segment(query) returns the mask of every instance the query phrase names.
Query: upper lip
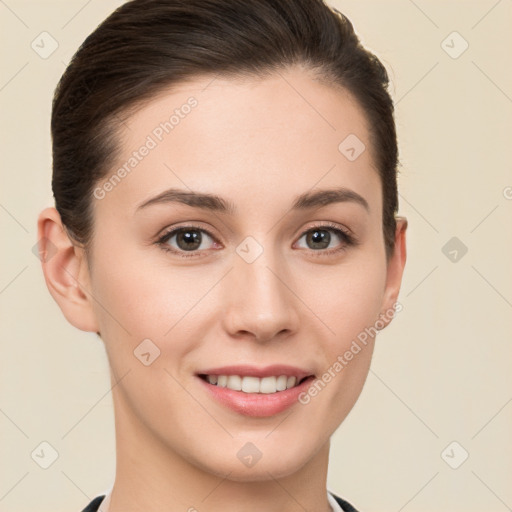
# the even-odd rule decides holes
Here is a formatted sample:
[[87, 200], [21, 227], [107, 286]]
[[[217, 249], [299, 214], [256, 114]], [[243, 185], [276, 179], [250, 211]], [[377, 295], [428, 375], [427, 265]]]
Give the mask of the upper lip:
[[275, 364], [263, 367], [259, 367], [251, 365], [233, 365], [206, 369], [198, 372], [198, 375], [229, 375], [250, 376], [262, 378], [270, 376], [279, 376], [283, 375], [288, 376], [295, 376], [299, 380], [314, 374], [313, 372], [302, 368], [279, 364]]

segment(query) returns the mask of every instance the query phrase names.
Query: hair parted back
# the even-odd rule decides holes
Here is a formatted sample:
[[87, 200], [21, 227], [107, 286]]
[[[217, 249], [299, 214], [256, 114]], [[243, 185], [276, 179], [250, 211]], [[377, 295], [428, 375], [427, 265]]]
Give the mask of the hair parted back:
[[207, 74], [231, 76], [263, 76], [296, 64], [303, 65], [325, 81], [348, 91], [358, 102], [368, 120], [375, 163], [381, 180], [383, 201], [383, 232], [387, 258], [393, 253], [398, 205], [397, 179], [398, 155], [393, 103], [388, 91], [388, 73], [377, 57], [362, 46], [349, 19], [320, 0], [132, 0], [119, 7], [88, 36], [75, 54], [60, 80], [54, 95], [51, 122], [53, 161], [52, 186], [56, 208], [69, 235], [88, 250], [93, 234], [93, 189], [110, 171], [119, 150], [116, 132], [120, 124], [119, 117], [166, 89], [185, 80]]

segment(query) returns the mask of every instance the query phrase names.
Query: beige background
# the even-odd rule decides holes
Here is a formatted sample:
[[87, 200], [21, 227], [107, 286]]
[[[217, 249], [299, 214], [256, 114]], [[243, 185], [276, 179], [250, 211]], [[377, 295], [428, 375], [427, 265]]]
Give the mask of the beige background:
[[[512, 228], [512, 69], [511, 1], [413, 0], [332, 0], [332, 4], [349, 16], [365, 44], [380, 56], [391, 73], [401, 151], [400, 214], [409, 217], [408, 258], [400, 300], [405, 308], [378, 338], [372, 368], [359, 402], [334, 436], [328, 486], [364, 512], [462, 511], [504, 511], [512, 509]], [[50, 185], [51, 171], [49, 118], [54, 87], [80, 42], [122, 1], [116, 0], [20, 1], [0, 1], [2, 62], [0, 79], [1, 143], [0, 217], [2, 240], [0, 275], [1, 334], [0, 391], [0, 512], [77, 511], [112, 485], [115, 467], [114, 423], [106, 358], [101, 342], [94, 336], [69, 326], [46, 289], [38, 260], [31, 250], [36, 242], [36, 218], [41, 208], [53, 204]], [[47, 469], [42, 469], [30, 456], [43, 440], [53, 445], [60, 457]], [[49, 32], [60, 46], [44, 60], [30, 46], [43, 30]], [[467, 253], [453, 262], [442, 249], [453, 236], [467, 247]], [[457, 469], [451, 468], [461, 461], [466, 450], [470, 457]], [[455, 59], [466, 40], [470, 47]]]

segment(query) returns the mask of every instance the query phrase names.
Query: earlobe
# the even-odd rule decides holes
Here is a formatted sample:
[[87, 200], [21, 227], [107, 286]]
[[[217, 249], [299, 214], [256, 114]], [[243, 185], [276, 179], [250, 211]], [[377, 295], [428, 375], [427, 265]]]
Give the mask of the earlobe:
[[383, 310], [379, 316], [382, 321], [383, 327], [387, 326], [395, 316], [394, 311], [399, 309], [394, 307], [397, 303], [406, 261], [406, 232], [408, 225], [408, 220], [404, 217], [396, 216], [396, 224], [394, 252], [389, 261], [387, 267], [387, 276], [382, 308]]
[[57, 303], [68, 321], [77, 328], [86, 331], [98, 332], [99, 330], [92, 305], [92, 296], [88, 292], [90, 284], [89, 274], [83, 249], [72, 242], [63, 225], [58, 211], [51, 206], [41, 212], [38, 219], [38, 240], [39, 254], [46, 283], [50, 293]]

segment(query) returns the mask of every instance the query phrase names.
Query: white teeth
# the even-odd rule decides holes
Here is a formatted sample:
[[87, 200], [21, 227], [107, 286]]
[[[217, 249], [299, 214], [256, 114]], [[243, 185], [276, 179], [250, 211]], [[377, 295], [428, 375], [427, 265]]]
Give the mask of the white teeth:
[[268, 377], [261, 379], [260, 388], [260, 390], [259, 388], [260, 393], [266, 393], [264, 394], [275, 393], [277, 390], [276, 381], [276, 377], [272, 376]]
[[279, 376], [276, 381], [276, 387], [277, 391], [282, 391], [286, 389], [287, 385], [287, 377], [284, 375], [280, 376]]
[[258, 393], [260, 390], [260, 379], [256, 377], [248, 376], [242, 378], [242, 385], [241, 390], [246, 393]]
[[207, 375], [207, 381], [211, 384], [230, 389], [247, 393], [255, 393], [270, 394], [292, 388], [298, 383], [297, 377], [293, 376], [289, 377], [285, 375], [276, 376], [272, 376], [261, 378], [251, 376], [227, 375]]
[[239, 391], [242, 390], [242, 380], [240, 376], [236, 375], [232, 375], [228, 377], [227, 382], [227, 387], [230, 389]]

